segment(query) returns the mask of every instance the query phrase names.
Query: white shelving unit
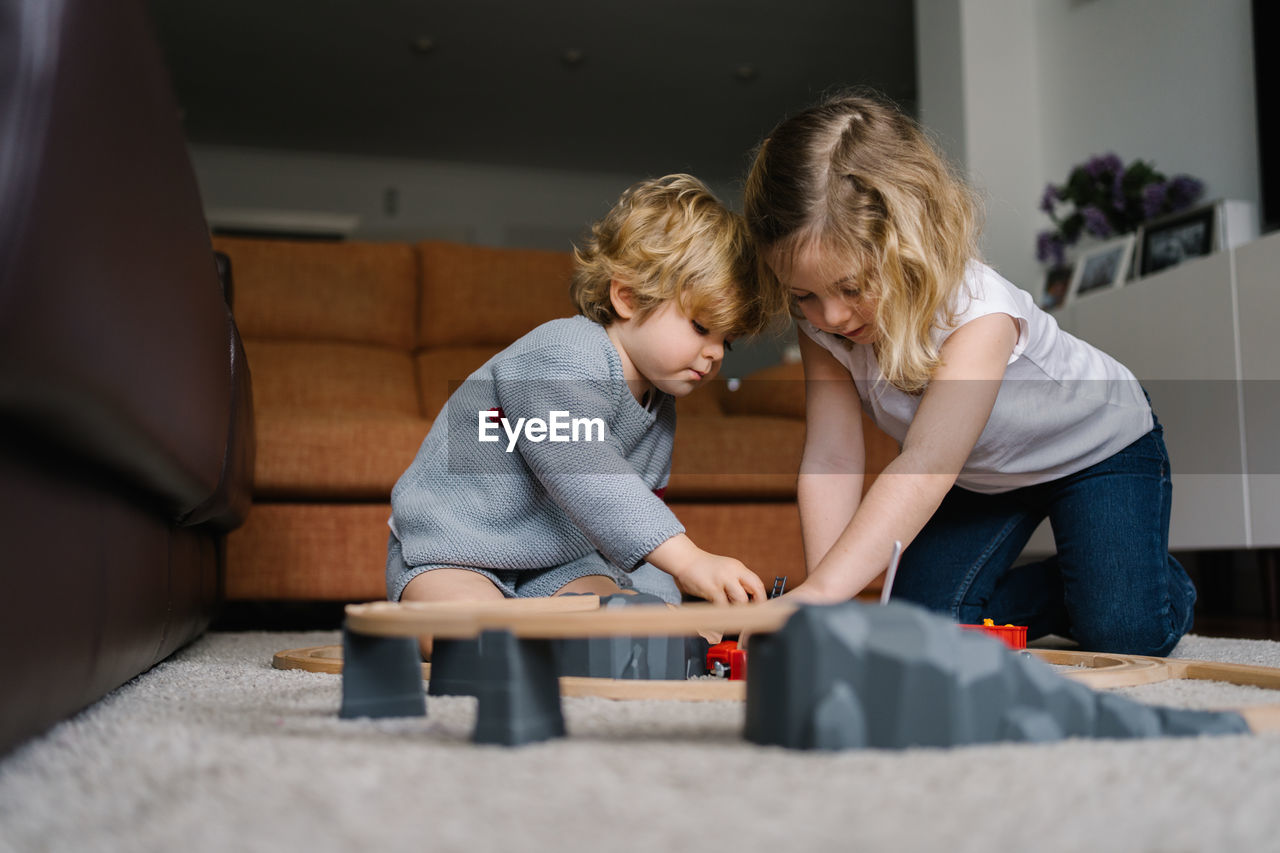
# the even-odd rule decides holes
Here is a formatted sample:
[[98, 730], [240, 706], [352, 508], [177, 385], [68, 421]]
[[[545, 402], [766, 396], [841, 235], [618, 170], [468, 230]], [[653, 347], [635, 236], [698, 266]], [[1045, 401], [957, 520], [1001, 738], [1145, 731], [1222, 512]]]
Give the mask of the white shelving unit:
[[[1280, 547], [1280, 233], [1196, 260], [1114, 289], [1090, 294], [1056, 313], [1061, 326], [1125, 363], [1145, 385], [1164, 430], [1174, 476], [1170, 544], [1172, 550]], [[1047, 523], [1033, 537], [1027, 553], [1043, 553], [1053, 550]]]

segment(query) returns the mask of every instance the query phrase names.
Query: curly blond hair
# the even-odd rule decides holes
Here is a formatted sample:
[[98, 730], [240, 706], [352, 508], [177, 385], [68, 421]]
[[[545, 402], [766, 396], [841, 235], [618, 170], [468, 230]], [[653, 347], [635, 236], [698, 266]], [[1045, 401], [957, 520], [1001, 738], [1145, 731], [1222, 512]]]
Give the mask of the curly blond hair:
[[660, 305], [674, 298], [686, 315], [712, 330], [734, 337], [760, 332], [776, 317], [784, 313], [785, 297], [774, 288], [762, 287], [754, 242], [742, 217], [725, 207], [700, 180], [683, 173], [640, 182], [628, 188], [605, 217], [593, 225], [585, 244], [574, 249], [576, 267], [570, 293], [580, 313], [606, 327], [617, 319], [610, 296], [610, 284], [615, 278], [633, 290], [640, 321]]
[[[966, 265], [978, 256], [981, 208], [975, 192], [952, 169], [916, 123], [894, 106], [867, 92], [841, 94], [783, 121], [758, 148], [746, 183], [745, 208], [750, 230], [771, 261], [784, 267], [801, 252], [814, 251], [832, 266], [833, 281], [849, 275], [868, 296], [876, 299], [876, 323], [881, 333], [874, 347], [882, 371], [889, 383], [909, 393], [922, 392], [941, 360], [930, 333], [936, 325], [953, 325], [955, 297], [963, 286]], [[786, 287], [766, 268], [761, 277], [786, 298]]]

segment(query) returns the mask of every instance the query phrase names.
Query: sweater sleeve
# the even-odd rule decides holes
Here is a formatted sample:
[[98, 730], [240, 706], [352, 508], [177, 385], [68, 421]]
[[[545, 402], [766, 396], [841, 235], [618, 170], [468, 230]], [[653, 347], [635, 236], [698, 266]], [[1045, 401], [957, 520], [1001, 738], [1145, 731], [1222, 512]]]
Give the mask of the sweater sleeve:
[[[623, 414], [625, 384], [612, 379], [591, 377], [582, 363], [582, 352], [568, 346], [524, 354], [524, 358], [494, 365], [494, 391], [503, 415], [513, 429], [521, 419], [540, 419], [549, 425], [543, 439], [521, 432], [513, 448], [548, 495], [607, 559], [624, 570], [633, 570], [655, 548], [685, 529], [653, 490], [664, 483], [671, 459], [668, 452], [655, 471], [640, 472], [625, 454], [637, 436], [633, 422]], [[549, 427], [555, 419], [560, 423], [558, 434]], [[593, 419], [599, 419], [604, 429], [594, 425]]]

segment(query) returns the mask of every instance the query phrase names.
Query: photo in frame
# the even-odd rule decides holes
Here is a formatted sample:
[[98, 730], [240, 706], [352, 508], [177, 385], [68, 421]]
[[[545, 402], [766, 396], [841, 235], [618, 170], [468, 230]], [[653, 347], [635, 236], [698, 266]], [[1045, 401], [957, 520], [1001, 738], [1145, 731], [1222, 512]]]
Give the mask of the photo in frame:
[[1259, 236], [1256, 209], [1250, 202], [1222, 199], [1146, 223], [1139, 230], [1136, 270], [1139, 276], [1146, 276], [1177, 265], [1188, 259], [1205, 256], [1217, 251], [1236, 247]]
[[1044, 310], [1051, 311], [1058, 309], [1065, 304], [1068, 290], [1073, 276], [1073, 266], [1069, 264], [1052, 267], [1046, 274], [1040, 305]]
[[1092, 292], [1121, 287], [1128, 277], [1137, 239], [1137, 234], [1127, 234], [1122, 237], [1096, 245], [1083, 252], [1077, 260], [1067, 293], [1067, 301], [1072, 302]]

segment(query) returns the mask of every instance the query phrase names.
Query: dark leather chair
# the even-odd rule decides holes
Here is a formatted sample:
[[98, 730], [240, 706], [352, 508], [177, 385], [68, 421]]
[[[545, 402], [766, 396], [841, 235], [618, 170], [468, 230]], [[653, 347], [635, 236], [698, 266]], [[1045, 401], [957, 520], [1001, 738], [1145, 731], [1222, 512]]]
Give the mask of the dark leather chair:
[[218, 603], [225, 532], [241, 524], [249, 507], [254, 441], [249, 375], [223, 283], [219, 276], [167, 73], [140, 0], [0, 0], [0, 697], [0, 754], [89, 704], [203, 633]]

